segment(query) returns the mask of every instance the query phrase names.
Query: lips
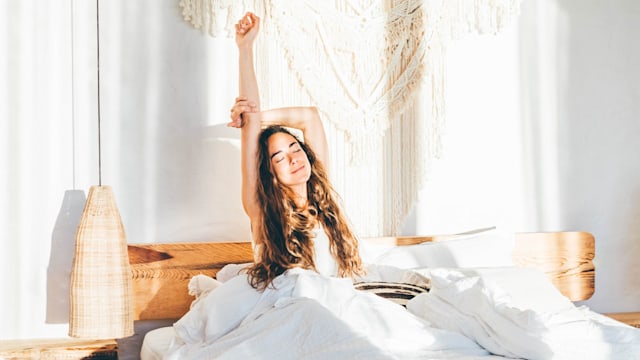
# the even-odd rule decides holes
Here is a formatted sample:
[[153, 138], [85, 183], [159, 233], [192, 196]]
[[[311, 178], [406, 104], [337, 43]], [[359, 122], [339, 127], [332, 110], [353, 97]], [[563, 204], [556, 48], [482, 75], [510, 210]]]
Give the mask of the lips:
[[304, 169], [305, 166], [303, 165], [301, 166], [293, 171], [292, 170], [291, 174], [295, 174], [301, 170]]

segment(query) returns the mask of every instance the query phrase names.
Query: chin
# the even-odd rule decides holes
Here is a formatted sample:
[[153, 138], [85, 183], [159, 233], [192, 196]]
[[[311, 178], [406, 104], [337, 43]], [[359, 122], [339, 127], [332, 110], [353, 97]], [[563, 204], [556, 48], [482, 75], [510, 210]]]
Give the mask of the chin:
[[311, 176], [311, 172], [310, 171], [306, 171], [306, 173], [304, 177], [304, 181], [305, 183], [308, 182]]
[[286, 185], [291, 187], [299, 185], [305, 184], [309, 181], [310, 177], [310, 172], [309, 174], [302, 175], [304, 174], [300, 174], [300, 176], [296, 176], [290, 179], [290, 182], [287, 184]]

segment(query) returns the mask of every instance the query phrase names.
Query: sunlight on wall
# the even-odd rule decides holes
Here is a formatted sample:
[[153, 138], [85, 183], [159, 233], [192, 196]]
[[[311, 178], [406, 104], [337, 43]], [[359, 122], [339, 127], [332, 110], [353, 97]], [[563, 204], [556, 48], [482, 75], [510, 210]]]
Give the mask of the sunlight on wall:
[[526, 186], [527, 191], [525, 201], [529, 228], [560, 229], [562, 204], [559, 191], [560, 175], [559, 161], [562, 142], [558, 127], [561, 120], [567, 116], [561, 104], [566, 96], [566, 89], [562, 87], [566, 82], [567, 67], [566, 40], [560, 37], [567, 32], [557, 28], [567, 21], [554, 2], [545, 2], [529, 9], [545, 16], [531, 16], [526, 19], [536, 23], [528, 25], [527, 29], [536, 29], [532, 31], [523, 31], [521, 35], [522, 40], [520, 65], [523, 70], [520, 74], [522, 81], [522, 109], [521, 114], [523, 126], [522, 139], [524, 154], [523, 160]]
[[518, 169], [520, 165], [519, 136], [519, 105], [517, 55], [517, 24], [513, 23], [496, 36], [470, 36], [451, 45], [447, 57], [447, 117], [443, 140], [444, 154], [442, 158], [434, 162], [428, 182], [420, 194], [414, 213], [415, 230], [406, 225], [403, 232], [422, 234], [449, 233], [490, 226], [511, 227], [521, 225], [524, 220], [521, 200], [523, 184]]
[[0, 71], [3, 87], [7, 84], [8, 93], [0, 97], [2, 141], [0, 156], [3, 174], [0, 186], [3, 194], [0, 206], [2, 237], [0, 268], [0, 338], [31, 337], [49, 336], [66, 332], [67, 324], [45, 324], [46, 315], [47, 267], [56, 215], [59, 211], [64, 188], [72, 186], [72, 127], [70, 83], [71, 76], [69, 4], [49, 2], [37, 4], [24, 2], [12, 2], [2, 7], [2, 22], [10, 31], [2, 33], [0, 43], [3, 53]]
[[237, 48], [233, 39], [220, 36], [211, 38], [210, 41], [214, 47], [209, 47], [207, 57], [214, 59], [217, 66], [211, 66], [207, 75], [207, 79], [206, 83], [211, 85], [206, 99], [202, 99], [208, 106], [208, 112], [210, 115], [207, 120], [209, 126], [223, 125], [230, 121], [228, 116], [229, 110], [233, 104], [238, 93], [238, 73]]
[[[103, 20], [102, 53], [106, 54], [103, 67], [106, 81], [103, 87], [103, 120], [104, 134], [103, 181], [113, 186], [130, 243], [226, 240], [230, 238], [247, 238], [245, 216], [240, 206], [239, 163], [239, 148], [227, 139], [239, 139], [239, 130], [226, 127], [229, 109], [237, 93], [237, 50], [232, 38], [212, 38], [186, 25], [179, 13], [145, 3], [115, 2], [100, 13]], [[133, 15], [148, 11], [152, 11], [139, 21], [124, 21]], [[237, 202], [238, 206], [224, 207]], [[126, 36], [134, 32], [136, 37]]]

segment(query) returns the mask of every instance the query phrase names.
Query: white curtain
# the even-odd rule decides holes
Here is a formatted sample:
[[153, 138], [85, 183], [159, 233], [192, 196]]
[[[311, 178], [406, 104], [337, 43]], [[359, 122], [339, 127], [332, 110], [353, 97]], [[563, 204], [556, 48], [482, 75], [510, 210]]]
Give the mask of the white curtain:
[[[72, 246], [69, 230], [73, 225], [65, 221], [67, 206], [75, 200], [73, 195], [67, 198], [64, 189], [72, 190], [74, 186], [74, 131], [72, 99], [72, 30], [70, 1], [6, 1], [0, 1], [0, 53], [0, 168], [2, 172], [0, 179], [0, 304], [0, 338], [6, 339], [21, 336], [39, 337], [49, 335], [51, 331], [64, 332], [67, 325], [44, 325], [46, 310], [42, 300], [47, 298], [47, 270], [52, 245], [58, 241], [56, 249], [63, 252], [52, 266], [70, 267], [72, 253], [68, 251]], [[63, 305], [68, 295], [64, 288], [64, 274], [55, 279], [62, 287], [54, 291]]]

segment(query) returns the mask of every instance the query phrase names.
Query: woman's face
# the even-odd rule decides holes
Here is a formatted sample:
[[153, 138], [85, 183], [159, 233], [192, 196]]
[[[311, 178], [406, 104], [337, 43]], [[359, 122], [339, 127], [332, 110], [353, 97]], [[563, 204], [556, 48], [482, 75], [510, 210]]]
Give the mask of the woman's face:
[[268, 152], [273, 170], [279, 182], [290, 187], [302, 184], [306, 184], [311, 174], [311, 166], [308, 157], [296, 139], [288, 133], [276, 132], [269, 137], [268, 142]]

